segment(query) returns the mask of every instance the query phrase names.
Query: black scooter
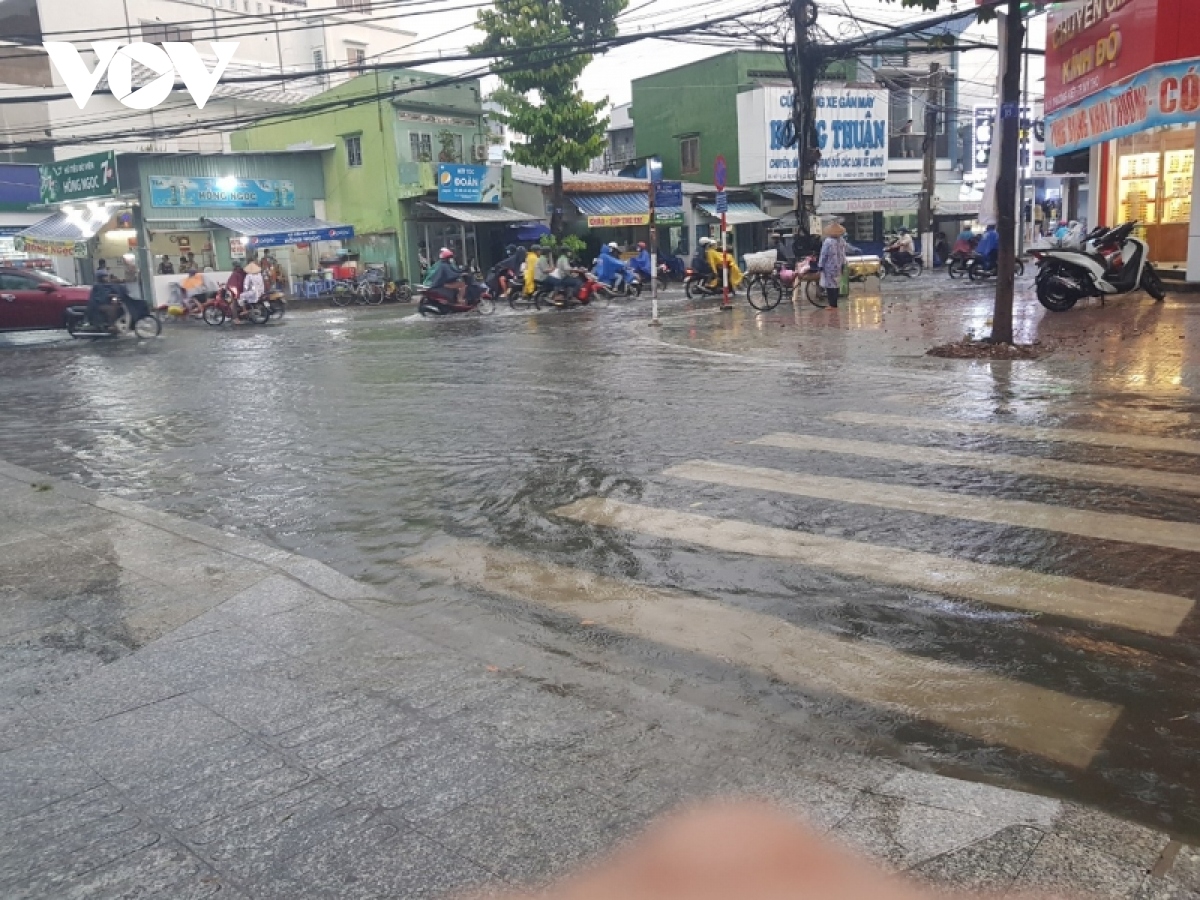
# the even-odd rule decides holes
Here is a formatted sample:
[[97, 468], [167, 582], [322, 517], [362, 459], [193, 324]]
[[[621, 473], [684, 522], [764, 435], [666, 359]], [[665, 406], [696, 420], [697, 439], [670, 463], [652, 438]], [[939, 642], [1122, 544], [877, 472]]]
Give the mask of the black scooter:
[[[998, 273], [998, 264], [991, 265], [980, 254], [975, 254], [967, 267], [968, 277], [973, 281], [980, 281], [996, 277]], [[1015, 272], [1018, 277], [1025, 275], [1025, 267], [1023, 261], [1017, 257], [1015, 261]]]
[[65, 312], [66, 329], [73, 338], [108, 338], [125, 336], [131, 333], [139, 339], [157, 337], [161, 332], [161, 319], [143, 300], [131, 296], [124, 289], [108, 288], [103, 285], [96, 285], [92, 290], [105, 292], [93, 303], [68, 307]]

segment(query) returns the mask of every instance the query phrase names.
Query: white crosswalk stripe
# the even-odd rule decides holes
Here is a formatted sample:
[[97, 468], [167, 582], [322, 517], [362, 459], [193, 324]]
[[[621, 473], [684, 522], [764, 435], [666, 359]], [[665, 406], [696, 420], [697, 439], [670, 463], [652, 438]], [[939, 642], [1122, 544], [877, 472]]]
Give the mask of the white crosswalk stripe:
[[828, 416], [831, 421], [847, 424], [1006, 437], [1037, 442], [1068, 442], [1101, 447], [1124, 448], [1145, 451], [1200, 455], [1200, 440], [1122, 433], [1100, 432], [1076, 429], [1027, 426], [1002, 423], [983, 423], [909, 417], [894, 415], [843, 411]]
[[1062, 576], [1050, 575], [779, 528], [598, 498], [587, 498], [555, 510], [554, 514], [595, 525], [625, 530], [709, 548], [723, 552], [787, 560], [849, 576], [986, 603], [1000, 607], [1052, 614], [1163, 635], [1174, 634], [1195, 604], [1189, 599], [1160, 593], [1115, 587]]
[[869, 641], [837, 638], [816, 629], [800, 627], [774, 617], [683, 592], [654, 589], [536, 560], [527, 556], [473, 542], [457, 541], [407, 559], [406, 563], [431, 576], [569, 613], [621, 632], [741, 666], [813, 691], [833, 693], [930, 721], [978, 738], [1081, 768], [1090, 764], [1122, 710], [1113, 704], [1079, 698], [992, 674], [896, 651]]
[[773, 469], [694, 460], [669, 468], [664, 474], [672, 477], [710, 483], [968, 520], [1071, 534], [1097, 539], [1133, 543], [1200, 553], [1200, 525], [1081, 510], [1019, 500], [1012, 500], [834, 477], [801, 474]]
[[1152, 470], [1085, 464], [1042, 458], [971, 452], [913, 445], [852, 440], [800, 434], [776, 433], [748, 442], [753, 445], [768, 446], [792, 450], [853, 456], [917, 464], [975, 468], [992, 471], [1128, 487], [1134, 487], [1200, 495], [1200, 476]]

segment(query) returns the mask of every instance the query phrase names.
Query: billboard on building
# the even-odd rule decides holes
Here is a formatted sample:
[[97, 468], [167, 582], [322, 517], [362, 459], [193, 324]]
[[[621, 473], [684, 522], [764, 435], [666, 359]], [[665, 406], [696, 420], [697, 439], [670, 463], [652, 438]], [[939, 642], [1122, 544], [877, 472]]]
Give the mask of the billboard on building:
[[501, 175], [499, 167], [448, 163], [438, 163], [438, 202], [449, 203], [499, 205], [501, 200]]
[[214, 177], [186, 176], [149, 176], [150, 206], [158, 208], [197, 207], [239, 209], [293, 209], [295, 205], [295, 185], [291, 180], [241, 178], [232, 176]]
[[1060, 155], [1151, 127], [1196, 121], [1200, 99], [1200, 4], [1193, 0], [1066, 0], [1055, 5], [1048, 18], [1045, 102], [1047, 117], [1047, 155]]
[[[888, 94], [886, 90], [822, 85], [815, 93], [815, 122], [821, 157], [816, 174], [816, 180], [826, 182], [884, 180], [888, 165]], [[765, 86], [738, 95], [738, 118], [740, 183], [796, 182], [799, 155], [791, 141], [792, 89], [784, 86]]]
[[1138, 73], [1156, 62], [1156, 34], [1160, 0], [1066, 0], [1055, 5], [1048, 13], [1045, 88], [1045, 109], [1051, 114]]

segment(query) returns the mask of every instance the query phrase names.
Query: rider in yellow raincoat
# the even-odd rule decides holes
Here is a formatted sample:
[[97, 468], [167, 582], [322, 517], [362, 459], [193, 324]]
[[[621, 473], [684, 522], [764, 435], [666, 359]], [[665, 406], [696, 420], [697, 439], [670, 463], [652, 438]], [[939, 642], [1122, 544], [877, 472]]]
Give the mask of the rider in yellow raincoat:
[[[715, 274], [715, 280], [714, 287], [720, 288], [722, 283], [720, 274], [722, 266], [722, 252], [719, 244], [713, 243], [708, 246], [707, 257], [710, 268]], [[736, 290], [740, 285], [743, 279], [742, 273], [731, 251], [726, 251], [728, 257], [729, 273], [729, 288]]]

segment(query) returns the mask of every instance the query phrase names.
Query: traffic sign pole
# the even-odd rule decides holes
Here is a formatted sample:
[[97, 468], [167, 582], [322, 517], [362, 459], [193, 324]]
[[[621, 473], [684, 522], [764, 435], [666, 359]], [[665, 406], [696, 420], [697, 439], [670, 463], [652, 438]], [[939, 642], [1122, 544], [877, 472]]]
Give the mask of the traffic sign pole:
[[730, 276], [727, 243], [727, 197], [725, 190], [727, 183], [727, 164], [724, 155], [717, 155], [714, 167], [714, 183], [717, 193], [717, 210], [720, 215], [721, 245], [722, 310], [732, 310], [733, 306], [730, 297]]

